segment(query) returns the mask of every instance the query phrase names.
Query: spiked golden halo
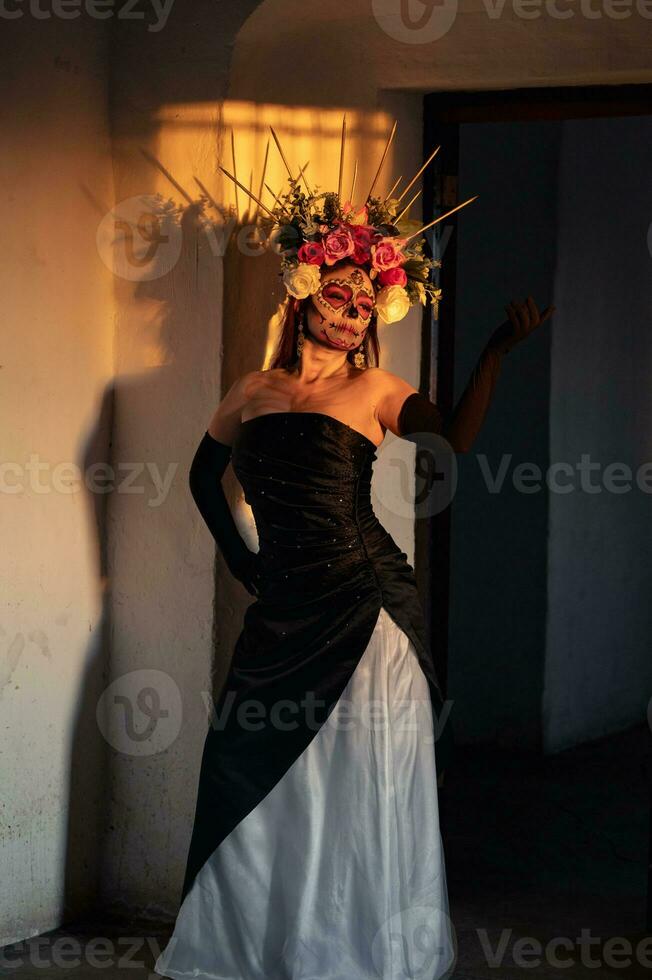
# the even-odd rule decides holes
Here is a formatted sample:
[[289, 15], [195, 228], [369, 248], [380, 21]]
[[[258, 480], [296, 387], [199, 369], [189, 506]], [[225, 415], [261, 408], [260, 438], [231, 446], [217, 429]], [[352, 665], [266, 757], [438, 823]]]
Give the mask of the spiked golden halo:
[[[424, 233], [477, 199], [477, 195], [457, 205], [421, 227], [414, 229], [415, 221], [409, 218], [410, 209], [420, 195], [420, 189], [401, 207], [402, 203], [440, 149], [436, 147], [397, 197], [393, 196], [402, 178], [398, 178], [384, 198], [375, 193], [388, 154], [397, 130], [397, 121], [393, 124], [364, 202], [357, 209], [353, 204], [358, 167], [355, 161], [351, 191], [347, 201], [342, 200], [347, 124], [345, 114], [342, 123], [337, 186], [337, 191], [319, 192], [319, 188], [312, 189], [306, 177], [307, 163], [294, 174], [277, 134], [270, 125], [270, 132], [288, 175], [289, 190], [275, 192], [265, 180], [269, 149], [268, 139], [258, 194], [245, 186], [238, 177], [233, 132], [231, 136], [232, 172], [220, 165], [219, 169], [236, 185], [236, 210], [239, 217], [238, 190], [242, 191], [255, 203], [254, 222], [271, 222], [273, 226], [269, 241], [281, 257], [282, 273], [288, 295], [303, 299], [319, 289], [321, 270], [345, 258], [367, 268], [370, 276], [377, 281], [376, 310], [385, 323], [401, 319], [413, 304], [431, 299], [436, 315], [441, 292], [431, 280], [431, 270], [442, 263], [426, 257]], [[274, 203], [266, 204], [263, 199], [264, 188], [270, 195]]]

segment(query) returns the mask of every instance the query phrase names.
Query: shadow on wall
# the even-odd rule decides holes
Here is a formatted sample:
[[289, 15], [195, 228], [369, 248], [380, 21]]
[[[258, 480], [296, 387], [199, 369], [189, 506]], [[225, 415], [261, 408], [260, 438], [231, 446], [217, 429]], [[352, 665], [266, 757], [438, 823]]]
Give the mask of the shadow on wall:
[[[198, 204], [157, 215], [153, 202], [149, 220], [170, 231], [177, 222], [179, 253], [168, 269], [164, 257], [139, 279], [116, 276], [120, 315], [117, 337], [116, 376], [105, 389], [95, 423], [83, 441], [78, 458], [96, 549], [96, 567], [102, 598], [101, 641], [88, 650], [71, 747], [64, 921], [90, 913], [88, 879], [95, 881], [98, 906], [119, 913], [137, 906], [158, 914], [150, 899], [160, 890], [164, 894], [170, 869], [159, 857], [170, 849], [169, 835], [191, 826], [195, 776], [207, 719], [201, 695], [210, 677], [215, 697], [222, 686], [237, 629], [249, 596], [217, 560], [213, 578], [214, 544], [191, 498], [187, 478], [192, 456], [209, 420], [206, 391], [215, 392], [209, 403], [215, 408], [227, 379], [220, 383], [222, 289], [228, 314], [248, 327], [237, 333], [242, 345], [230, 355], [233, 366], [242, 357], [242, 371], [261, 365], [268, 345], [266, 323], [276, 308], [272, 301], [273, 283], [267, 258], [246, 258], [233, 245], [238, 229], [236, 225], [224, 258], [213, 253]], [[179, 692], [184, 715], [170, 720], [172, 734], [167, 745], [164, 725], [145, 746], [147, 730], [157, 723], [157, 704], [164, 710], [168, 682]], [[181, 807], [173, 800], [174, 821], [161, 808], [173, 770], [184, 771], [188, 794]], [[101, 757], [89, 763], [89, 743], [97, 742], [97, 724], [103, 735]], [[181, 869], [188, 842], [180, 835], [173, 848]], [[88, 819], [91, 795], [101, 793], [92, 811], [100, 814], [99, 825]], [[120, 250], [130, 238], [128, 226], [113, 244]], [[116, 697], [101, 698], [117, 682]], [[129, 876], [122, 878], [120, 868], [129, 865]], [[195, 435], [188, 439], [188, 417]], [[97, 780], [98, 764], [106, 775]]]

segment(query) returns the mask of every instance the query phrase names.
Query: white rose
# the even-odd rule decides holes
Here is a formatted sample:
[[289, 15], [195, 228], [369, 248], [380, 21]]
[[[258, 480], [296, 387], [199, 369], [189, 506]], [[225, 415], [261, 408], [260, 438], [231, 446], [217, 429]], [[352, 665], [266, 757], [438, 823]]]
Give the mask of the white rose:
[[321, 282], [321, 274], [319, 266], [313, 264], [301, 263], [296, 266], [285, 270], [283, 274], [283, 280], [288, 293], [296, 299], [303, 299], [317, 291]]
[[381, 288], [376, 297], [376, 310], [378, 315], [384, 322], [389, 323], [395, 322], [403, 318], [407, 313], [411, 305], [408, 294], [403, 286], [395, 285], [390, 285]]

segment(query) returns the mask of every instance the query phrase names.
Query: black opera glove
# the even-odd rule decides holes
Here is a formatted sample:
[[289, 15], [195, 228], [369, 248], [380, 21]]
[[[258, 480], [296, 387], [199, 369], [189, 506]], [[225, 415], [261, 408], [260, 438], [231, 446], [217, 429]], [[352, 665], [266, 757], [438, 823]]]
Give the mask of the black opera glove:
[[400, 410], [398, 422], [399, 435], [408, 436], [412, 434], [432, 432], [442, 435], [457, 453], [469, 452], [483, 424], [501, 370], [503, 357], [535, 330], [555, 312], [555, 306], [549, 306], [540, 313], [533, 299], [530, 295], [524, 303], [510, 302], [505, 308], [509, 318], [494, 330], [481, 353], [467, 384], [450, 418], [444, 418], [439, 408], [424, 395], [416, 392], [408, 396]]
[[230, 571], [245, 587], [250, 594], [258, 595], [254, 568], [257, 554], [248, 548], [237, 527], [225, 496], [221, 480], [232, 453], [232, 447], [213, 438], [207, 430], [198, 446], [189, 471], [189, 485], [194, 501], [218, 546]]
[[446, 417], [439, 407], [426, 396], [415, 391], [405, 399], [400, 410], [398, 420], [398, 434], [404, 438], [415, 434], [432, 432], [440, 435], [447, 440], [456, 453], [469, 452], [481, 428], [493, 395], [502, 364], [504, 336], [496, 337], [492, 336], [482, 352], [471, 374], [466, 387], [450, 417]]
[[511, 301], [505, 308], [508, 315], [508, 320], [501, 324], [492, 334], [487, 345], [501, 354], [509, 353], [514, 347], [540, 327], [555, 311], [555, 305], [550, 305], [540, 312], [532, 296], [528, 296], [525, 302]]

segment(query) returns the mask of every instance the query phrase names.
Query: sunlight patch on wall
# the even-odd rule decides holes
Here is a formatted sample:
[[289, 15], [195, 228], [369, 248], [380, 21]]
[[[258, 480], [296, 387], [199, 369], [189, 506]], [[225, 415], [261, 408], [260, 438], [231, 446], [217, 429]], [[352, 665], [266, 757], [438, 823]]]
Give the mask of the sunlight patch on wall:
[[[343, 191], [347, 197], [351, 187], [356, 159], [359, 163], [355, 199], [364, 202], [393, 123], [391, 115], [382, 110], [365, 111], [345, 106], [323, 108], [228, 101], [220, 105], [213, 103], [178, 104], [160, 107], [153, 120], [158, 125], [157, 156], [185, 188], [194, 194], [198, 189], [192, 178], [198, 175], [218, 204], [236, 209], [236, 187], [217, 169], [219, 163], [233, 174], [231, 131], [235, 145], [237, 178], [258, 196], [261, 185], [267, 143], [270, 147], [264, 179], [275, 193], [285, 189], [288, 173], [270, 132], [270, 125], [275, 131], [294, 175], [307, 162], [306, 176], [311, 187], [326, 190], [337, 189], [343, 116], [346, 112], [347, 132], [343, 177]], [[398, 174], [393, 173], [394, 149], [390, 148], [378, 186], [380, 192], [388, 192]], [[237, 190], [240, 220], [255, 209], [243, 191]], [[272, 195], [263, 186], [261, 198], [264, 204], [273, 205]], [[162, 193], [169, 193], [169, 181], [166, 189], [156, 184]]]

